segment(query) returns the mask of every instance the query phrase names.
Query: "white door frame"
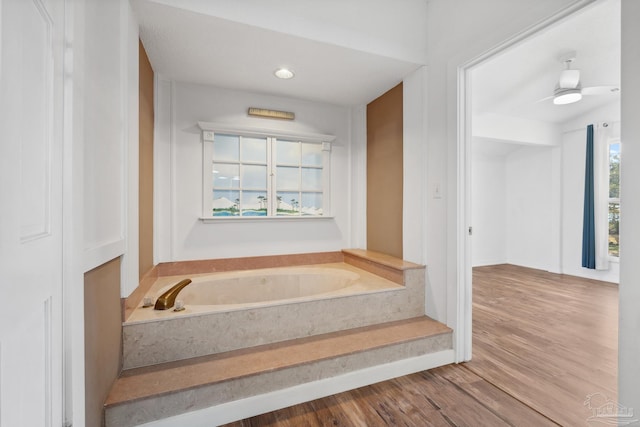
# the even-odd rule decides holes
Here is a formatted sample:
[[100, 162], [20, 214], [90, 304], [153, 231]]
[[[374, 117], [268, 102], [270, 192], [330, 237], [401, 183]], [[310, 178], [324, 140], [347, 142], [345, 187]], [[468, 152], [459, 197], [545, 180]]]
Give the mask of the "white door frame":
[[459, 362], [471, 360], [472, 354], [472, 261], [471, 257], [472, 241], [469, 231], [472, 226], [471, 207], [471, 158], [472, 124], [471, 99], [472, 92], [471, 73], [475, 67], [512, 48], [588, 6], [601, 0], [577, 0], [550, 17], [510, 38], [489, 50], [458, 66], [457, 71], [457, 193], [457, 211], [456, 215], [457, 227], [457, 249], [456, 253], [457, 277], [457, 311], [456, 360]]

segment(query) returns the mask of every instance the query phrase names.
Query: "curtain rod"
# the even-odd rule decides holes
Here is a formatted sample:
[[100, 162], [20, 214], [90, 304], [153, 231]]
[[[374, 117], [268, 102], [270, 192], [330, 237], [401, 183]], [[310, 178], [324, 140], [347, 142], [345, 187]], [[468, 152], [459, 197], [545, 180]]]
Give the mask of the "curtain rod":
[[[593, 123], [594, 125], [598, 125], [602, 124], [604, 128], [613, 125], [619, 124], [622, 123], [618, 120], [619, 121], [604, 121]], [[586, 125], [583, 127], [565, 130], [561, 131], [564, 133], [567, 133], [586, 130]]]

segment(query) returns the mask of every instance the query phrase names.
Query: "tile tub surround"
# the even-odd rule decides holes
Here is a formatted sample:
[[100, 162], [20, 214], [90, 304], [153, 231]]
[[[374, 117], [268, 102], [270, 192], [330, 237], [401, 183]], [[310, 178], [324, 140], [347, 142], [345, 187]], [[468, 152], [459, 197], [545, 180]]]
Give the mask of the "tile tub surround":
[[[180, 316], [173, 312], [161, 314], [171, 319], [151, 322], [136, 323], [129, 320], [123, 324], [124, 356], [124, 368], [127, 369], [223, 352], [331, 332], [424, 315], [424, 267], [380, 254], [357, 250], [345, 251], [344, 261], [360, 262], [367, 270], [378, 270], [390, 272], [405, 285], [400, 287], [392, 284], [389, 289], [372, 293], [253, 308], [192, 316], [184, 315]], [[343, 268], [354, 269], [366, 277], [373, 277], [369, 273], [344, 262]], [[381, 281], [386, 280], [376, 276], [374, 280]]]
[[168, 276], [201, 274], [206, 273], [292, 266], [311, 265], [341, 262], [346, 262], [403, 285], [402, 271], [409, 269], [424, 267], [388, 255], [361, 249], [346, 249], [341, 251], [300, 254], [249, 257], [222, 259], [182, 261], [160, 263], [147, 272], [134, 292], [123, 301], [124, 311], [124, 320], [126, 320], [142, 300], [143, 296], [147, 293], [158, 277]]

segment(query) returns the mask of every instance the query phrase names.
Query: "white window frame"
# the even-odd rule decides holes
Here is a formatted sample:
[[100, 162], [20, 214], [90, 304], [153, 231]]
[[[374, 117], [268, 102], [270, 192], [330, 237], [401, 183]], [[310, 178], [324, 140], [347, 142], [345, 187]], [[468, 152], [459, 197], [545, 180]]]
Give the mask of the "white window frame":
[[[608, 161], [607, 176], [607, 187], [610, 182], [610, 177], [609, 173], [610, 167], [610, 155], [611, 145], [618, 144], [620, 145], [620, 163], [622, 158], [621, 153], [621, 148], [622, 146], [620, 138], [612, 138], [607, 141], [607, 157]], [[617, 203], [619, 208], [621, 208], [620, 197], [614, 198], [608, 197], [607, 209], [610, 203]], [[608, 257], [611, 262], [619, 262], [619, 256], [613, 255], [607, 252]], [[609, 226], [608, 217], [607, 213], [607, 231]], [[608, 241], [607, 243], [607, 251], [608, 249]], [[610, 236], [608, 232], [607, 237]], [[608, 214], [608, 208], [607, 211]]]
[[[336, 138], [332, 135], [267, 129], [252, 127], [241, 127], [209, 122], [198, 122], [201, 132], [201, 141], [203, 145], [202, 153], [202, 215], [200, 219], [204, 222], [233, 221], [251, 221], [328, 219], [333, 218], [331, 212], [331, 144]], [[267, 192], [268, 204], [268, 216], [241, 216], [215, 217], [211, 215], [211, 208], [213, 185], [210, 172], [213, 158], [213, 143], [216, 133], [221, 134], [263, 138], [267, 138], [268, 168]], [[276, 166], [275, 157], [271, 152], [271, 148], [277, 140], [282, 140], [322, 144], [323, 156], [323, 183], [323, 215], [276, 216], [277, 206], [275, 180], [277, 179], [275, 170]]]

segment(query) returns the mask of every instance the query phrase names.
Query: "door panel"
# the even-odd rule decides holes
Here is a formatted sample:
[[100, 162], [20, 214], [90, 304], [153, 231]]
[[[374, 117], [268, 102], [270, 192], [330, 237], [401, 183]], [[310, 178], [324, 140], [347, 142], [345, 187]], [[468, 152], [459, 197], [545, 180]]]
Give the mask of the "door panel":
[[0, 273], [3, 277], [0, 298], [0, 426], [57, 426], [62, 425], [62, 189], [62, 64], [63, 0], [0, 0], [0, 180]]

